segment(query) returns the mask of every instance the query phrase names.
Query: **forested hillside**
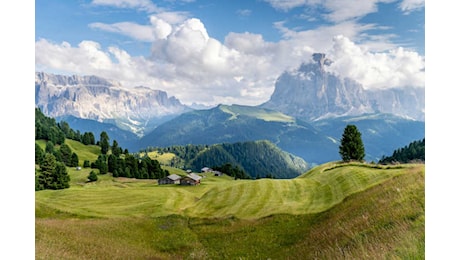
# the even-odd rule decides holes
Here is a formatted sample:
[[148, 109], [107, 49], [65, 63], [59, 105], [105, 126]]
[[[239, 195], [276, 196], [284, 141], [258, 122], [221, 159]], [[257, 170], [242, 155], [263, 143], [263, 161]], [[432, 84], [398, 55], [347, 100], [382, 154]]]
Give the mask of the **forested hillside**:
[[[36, 107], [35, 112], [35, 162], [36, 166], [35, 175], [35, 190], [52, 189], [60, 189], [69, 188], [69, 184], [70, 178], [68, 174], [67, 167], [81, 167], [94, 169], [88, 177], [88, 181], [93, 181], [97, 180], [97, 175], [111, 173], [113, 177], [124, 177], [140, 179], [156, 179], [164, 177], [169, 174], [167, 170], [163, 170], [159, 162], [148, 157], [137, 154], [132, 154], [127, 150], [119, 146], [117, 141], [114, 139], [110, 145], [110, 138], [106, 132], [102, 132], [97, 143], [93, 133], [87, 131], [83, 134], [70, 128], [68, 124], [64, 121], [57, 123], [55, 119], [46, 116]], [[97, 158], [91, 162], [86, 155], [84, 161], [79, 158], [79, 154], [84, 155], [89, 153]]]
[[408, 145], [398, 149], [394, 151], [392, 155], [387, 157], [388, 156], [383, 156], [383, 158], [378, 162], [383, 164], [392, 163], [406, 163], [416, 161], [425, 162], [425, 138], [421, 139], [423, 140], [413, 141]]
[[154, 150], [173, 153], [180, 158], [173, 161], [174, 166], [182, 165], [195, 171], [200, 171], [202, 167], [207, 167], [216, 168], [228, 164], [235, 166], [242, 170], [253, 178], [262, 178], [266, 177], [283, 178], [293, 178], [305, 172], [308, 168], [307, 163], [301, 158], [285, 152], [269, 141], [262, 140], [256, 141], [218, 144], [214, 145], [196, 145], [174, 146], [163, 148], [152, 148], [149, 150]]

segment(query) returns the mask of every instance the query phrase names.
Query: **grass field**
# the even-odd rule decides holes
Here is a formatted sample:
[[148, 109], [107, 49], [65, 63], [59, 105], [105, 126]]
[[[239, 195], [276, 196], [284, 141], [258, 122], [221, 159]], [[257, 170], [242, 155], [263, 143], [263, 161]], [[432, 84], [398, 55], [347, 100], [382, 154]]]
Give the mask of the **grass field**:
[[277, 259], [424, 259], [424, 165], [406, 165], [387, 167], [363, 164], [348, 164], [330, 163], [316, 167], [298, 178], [289, 180], [262, 179], [258, 180], [236, 180], [208, 175], [202, 179], [202, 185], [193, 187], [170, 185], [158, 186], [155, 180], [114, 179], [109, 175], [100, 176], [96, 183], [85, 183], [90, 169], [77, 170], [69, 169], [72, 184], [69, 189], [54, 191], [39, 191], [35, 193], [36, 231], [36, 259]]

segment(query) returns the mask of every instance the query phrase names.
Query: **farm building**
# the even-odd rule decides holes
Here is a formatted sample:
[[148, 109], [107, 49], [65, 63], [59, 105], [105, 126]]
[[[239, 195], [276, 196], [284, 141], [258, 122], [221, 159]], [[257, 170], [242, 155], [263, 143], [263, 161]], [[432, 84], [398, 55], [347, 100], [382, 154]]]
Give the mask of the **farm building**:
[[214, 176], [221, 176], [224, 174], [222, 172], [218, 171], [212, 171], [214, 174]]
[[158, 180], [158, 184], [160, 185], [165, 184], [179, 184], [181, 182], [181, 178], [180, 176], [175, 174], [171, 174], [164, 178]]
[[202, 173], [208, 172], [212, 172], [210, 171], [214, 170], [208, 167], [203, 167], [201, 170]]
[[202, 177], [194, 173], [190, 173], [185, 177], [180, 180], [180, 185], [199, 185], [201, 183], [201, 179]]

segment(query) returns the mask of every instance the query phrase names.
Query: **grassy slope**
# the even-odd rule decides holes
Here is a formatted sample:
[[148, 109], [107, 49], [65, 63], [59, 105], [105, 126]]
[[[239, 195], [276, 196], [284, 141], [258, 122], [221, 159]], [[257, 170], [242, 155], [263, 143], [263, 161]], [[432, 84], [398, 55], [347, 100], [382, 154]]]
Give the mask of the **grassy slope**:
[[[89, 160], [90, 162], [94, 162], [97, 158], [100, 153], [100, 147], [96, 145], [85, 145], [80, 142], [74, 140], [68, 139], [66, 139], [65, 142], [70, 147], [72, 152], [74, 152], [78, 155], [79, 161], [79, 165], [82, 166], [84, 161], [85, 160]], [[45, 150], [46, 146], [46, 140], [36, 140], [35, 142], [44, 150]], [[59, 149], [59, 146], [56, 146], [56, 149]]]
[[[287, 255], [296, 256], [291, 259], [312, 258], [317, 254], [321, 258], [341, 258], [345, 256], [352, 258], [379, 258], [384, 255], [408, 257], [424, 255], [424, 167], [419, 165], [402, 168], [380, 169], [357, 165], [346, 165], [325, 164], [296, 179], [284, 180], [233, 181], [211, 176], [203, 179], [203, 185], [197, 187], [157, 186], [155, 180], [112, 179], [109, 175], [101, 176], [97, 183], [85, 184], [88, 168], [81, 171], [69, 170], [72, 180], [71, 188], [66, 190], [36, 192], [36, 249], [37, 259], [76, 259], [80, 258], [117, 259], [135, 258], [142, 259], [154, 256], [163, 259], [180, 257], [191, 258], [236, 258], [240, 257], [282, 259]], [[236, 216], [245, 219], [227, 218], [219, 217]]]
[[220, 108], [223, 112], [233, 115], [230, 119], [234, 119], [240, 115], [244, 115], [255, 118], [267, 121], [284, 122], [291, 122], [291, 123], [295, 122], [295, 119], [282, 113], [261, 108], [257, 108], [244, 106], [234, 105], [229, 106], [225, 105], [221, 105]]

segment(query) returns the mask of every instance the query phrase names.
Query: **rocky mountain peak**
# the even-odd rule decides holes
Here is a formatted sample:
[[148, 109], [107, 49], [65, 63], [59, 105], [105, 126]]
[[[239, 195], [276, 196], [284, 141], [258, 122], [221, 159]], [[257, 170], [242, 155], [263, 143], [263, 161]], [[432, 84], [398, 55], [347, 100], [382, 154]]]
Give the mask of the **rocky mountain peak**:
[[315, 53], [312, 55], [313, 61], [317, 62], [318, 65], [321, 70], [324, 71], [324, 66], [330, 66], [332, 64], [332, 60], [326, 58], [326, 54], [322, 53]]
[[408, 118], [424, 121], [424, 113], [425, 99], [423, 89], [407, 87], [402, 88], [367, 90], [359, 83], [349, 78], [344, 78], [326, 71], [324, 68], [332, 64], [332, 60], [328, 59], [324, 53], [313, 53], [311, 63], [304, 63], [296, 70], [283, 73], [277, 80], [275, 84], [275, 89], [269, 101], [261, 105], [261, 107], [277, 110], [288, 115], [310, 121], [328, 117], [349, 116], [360, 115], [366, 113], [389, 113]]

